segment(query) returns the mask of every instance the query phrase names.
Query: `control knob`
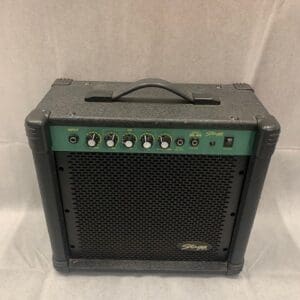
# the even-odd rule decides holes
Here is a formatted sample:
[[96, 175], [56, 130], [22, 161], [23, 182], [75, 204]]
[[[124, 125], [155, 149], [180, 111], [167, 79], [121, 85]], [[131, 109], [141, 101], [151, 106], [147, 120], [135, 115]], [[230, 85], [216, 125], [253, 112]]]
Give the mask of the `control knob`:
[[107, 135], [106, 135], [104, 139], [105, 139], [105, 143], [107, 147], [111, 148], [115, 146], [117, 142], [118, 139], [116, 135], [117, 134], [111, 133]]
[[97, 145], [100, 141], [100, 136], [96, 133], [92, 133], [94, 132], [90, 133], [89, 133], [86, 138], [86, 142], [89, 147], [93, 147], [97, 146]]
[[147, 134], [143, 135], [141, 138], [141, 142], [142, 146], [144, 149], [148, 149], [152, 147], [153, 143], [153, 137], [151, 135]]
[[163, 135], [159, 137], [159, 144], [162, 149], [166, 149], [170, 147], [171, 143], [171, 139], [170, 137], [166, 135]]
[[123, 143], [126, 148], [132, 148], [134, 145], [136, 140], [135, 136], [131, 134], [128, 134], [124, 136], [123, 139]]

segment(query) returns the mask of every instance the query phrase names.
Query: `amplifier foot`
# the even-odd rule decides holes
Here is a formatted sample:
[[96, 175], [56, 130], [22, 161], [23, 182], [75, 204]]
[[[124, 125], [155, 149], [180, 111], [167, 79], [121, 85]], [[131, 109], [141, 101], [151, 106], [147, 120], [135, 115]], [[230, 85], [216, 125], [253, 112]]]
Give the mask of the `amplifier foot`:
[[58, 261], [53, 258], [53, 265], [55, 269], [59, 272], [64, 273], [69, 273], [70, 271], [68, 261]]
[[227, 272], [226, 274], [229, 275], [237, 275], [241, 272], [243, 268], [244, 262], [240, 264], [234, 264], [228, 263]]

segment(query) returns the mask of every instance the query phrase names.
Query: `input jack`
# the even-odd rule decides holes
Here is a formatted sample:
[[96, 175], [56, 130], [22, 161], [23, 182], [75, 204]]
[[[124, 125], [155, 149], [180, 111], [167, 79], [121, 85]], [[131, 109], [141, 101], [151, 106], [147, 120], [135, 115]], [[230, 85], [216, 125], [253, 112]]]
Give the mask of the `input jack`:
[[177, 138], [176, 141], [176, 145], [179, 146], [183, 146], [185, 142], [184, 138]]
[[199, 144], [199, 138], [195, 137], [193, 137], [190, 139], [190, 143], [192, 147], [197, 147]]
[[78, 143], [79, 139], [80, 138], [76, 135], [70, 135], [68, 139], [69, 143], [74, 144]]

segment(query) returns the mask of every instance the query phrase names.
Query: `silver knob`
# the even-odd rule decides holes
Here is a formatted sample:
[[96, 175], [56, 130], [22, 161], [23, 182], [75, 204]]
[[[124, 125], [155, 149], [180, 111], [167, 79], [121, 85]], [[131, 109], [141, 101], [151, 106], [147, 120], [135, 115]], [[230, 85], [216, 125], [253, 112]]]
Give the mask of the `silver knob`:
[[111, 148], [115, 146], [117, 142], [117, 136], [113, 133], [106, 135], [105, 138], [105, 143], [107, 147]]
[[100, 136], [96, 133], [90, 133], [87, 135], [86, 142], [89, 147], [93, 147], [97, 146], [97, 145], [100, 141]]
[[123, 139], [123, 143], [126, 148], [132, 148], [134, 145], [136, 140], [135, 136], [131, 134], [128, 134], [124, 136]]
[[150, 135], [146, 134], [141, 137], [141, 142], [142, 146], [144, 149], [148, 149], [152, 147], [153, 143], [153, 137]]
[[171, 139], [170, 137], [166, 135], [163, 135], [159, 137], [159, 142], [160, 146], [162, 149], [166, 149], [170, 147], [171, 143]]

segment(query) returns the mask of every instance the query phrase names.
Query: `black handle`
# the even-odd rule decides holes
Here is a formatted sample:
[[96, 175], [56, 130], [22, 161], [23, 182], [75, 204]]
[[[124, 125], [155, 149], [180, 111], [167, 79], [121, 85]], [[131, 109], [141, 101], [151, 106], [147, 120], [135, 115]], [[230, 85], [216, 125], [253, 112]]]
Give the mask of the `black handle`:
[[130, 93], [144, 88], [153, 87], [164, 89], [169, 91], [174, 94], [175, 94], [188, 101], [193, 103], [194, 99], [192, 93], [183, 89], [179, 89], [176, 87], [171, 83], [165, 80], [159, 79], [154, 79], [150, 78], [148, 79], [143, 79], [132, 83], [128, 85], [124, 88], [113, 92], [112, 99], [115, 100], [120, 99], [121, 97], [126, 95]]
[[85, 98], [85, 101], [92, 102], [96, 102], [105, 100], [116, 101], [125, 96], [135, 91], [146, 88], [150, 87], [154, 87], [164, 89], [169, 91], [174, 94], [179, 96], [184, 99], [193, 104], [205, 104], [216, 105], [220, 104], [220, 101], [212, 98], [211, 96], [203, 95], [198, 95], [182, 88], [180, 89], [173, 84], [165, 80], [159, 79], [147, 78], [149, 79], [143, 79], [129, 84], [123, 88], [115, 91], [93, 90], [88, 93]]

